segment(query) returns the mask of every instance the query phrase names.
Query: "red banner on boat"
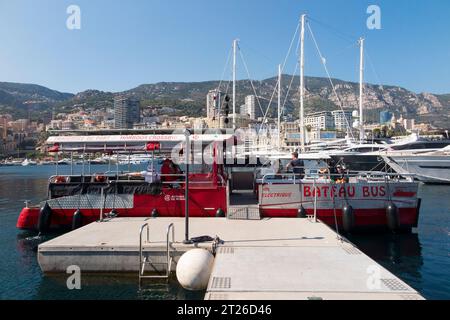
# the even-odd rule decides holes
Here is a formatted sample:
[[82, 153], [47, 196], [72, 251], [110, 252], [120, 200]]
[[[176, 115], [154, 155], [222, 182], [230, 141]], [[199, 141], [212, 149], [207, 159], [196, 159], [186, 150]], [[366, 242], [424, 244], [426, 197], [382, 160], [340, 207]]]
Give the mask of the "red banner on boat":
[[149, 151], [161, 150], [160, 149], [160, 143], [158, 142], [148, 142], [146, 146], [146, 150]]

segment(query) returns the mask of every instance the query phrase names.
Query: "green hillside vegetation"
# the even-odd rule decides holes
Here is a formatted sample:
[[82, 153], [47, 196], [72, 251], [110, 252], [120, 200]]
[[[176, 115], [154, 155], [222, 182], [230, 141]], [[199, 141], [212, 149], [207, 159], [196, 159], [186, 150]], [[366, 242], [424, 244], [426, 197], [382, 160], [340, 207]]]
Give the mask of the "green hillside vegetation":
[[[0, 113], [10, 113], [16, 118], [49, 119], [53, 110], [66, 113], [71, 112], [80, 107], [84, 108], [103, 109], [113, 107], [114, 96], [118, 94], [134, 97], [140, 99], [143, 108], [160, 108], [167, 107], [173, 109], [172, 115], [206, 116], [206, 95], [208, 91], [219, 87], [219, 81], [206, 81], [204, 82], [164, 82], [153, 84], [144, 84], [132, 89], [122, 92], [114, 93], [95, 90], [88, 90], [77, 94], [63, 93], [36, 85], [0, 82]], [[417, 94], [400, 87], [365, 84], [365, 107], [366, 119], [370, 122], [377, 122], [380, 110], [391, 110], [394, 114], [422, 121], [429, 122], [438, 126], [450, 127], [450, 94], [438, 95]], [[328, 79], [317, 77], [306, 77], [305, 86], [306, 90], [305, 105], [305, 113], [327, 110], [333, 110], [340, 109]], [[333, 79], [338, 95], [345, 108], [352, 110], [358, 110], [359, 87], [357, 83]], [[262, 109], [266, 111], [271, 97], [277, 85], [277, 78], [273, 77], [260, 81], [253, 81]], [[289, 96], [286, 102], [284, 115], [298, 118], [299, 100], [298, 88], [299, 84], [299, 76], [294, 76], [292, 83]], [[254, 94], [251, 81], [247, 80], [239, 80], [237, 84], [237, 109], [244, 103], [246, 95]], [[283, 74], [283, 94], [287, 93], [292, 76]], [[268, 113], [269, 117], [276, 117], [276, 95], [275, 95]], [[231, 83], [222, 81], [220, 90], [231, 95]]]

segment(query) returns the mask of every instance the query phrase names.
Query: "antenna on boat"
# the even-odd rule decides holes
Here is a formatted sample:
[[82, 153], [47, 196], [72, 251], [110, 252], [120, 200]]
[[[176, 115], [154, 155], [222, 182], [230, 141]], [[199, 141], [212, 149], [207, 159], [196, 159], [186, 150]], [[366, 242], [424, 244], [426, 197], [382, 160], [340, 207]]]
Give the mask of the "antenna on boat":
[[278, 67], [278, 151], [280, 151], [281, 145], [281, 87], [282, 75], [281, 64], [279, 64]]
[[233, 124], [232, 124], [234, 131], [236, 128], [236, 118], [235, 120], [236, 114], [236, 54], [238, 42], [238, 39], [234, 39], [233, 42], [233, 89], [232, 96], [233, 120]]
[[362, 143], [365, 135], [364, 127], [363, 108], [363, 96], [364, 64], [364, 41], [365, 39], [361, 37], [358, 42], [360, 47], [360, 84], [359, 111], [360, 133], [360, 143]]
[[305, 26], [306, 14], [301, 14], [301, 23], [300, 46], [300, 63], [299, 61], [300, 69], [300, 129], [301, 151], [303, 152], [305, 151], [304, 120], [304, 87], [305, 89], [304, 80], [304, 50], [305, 30]]

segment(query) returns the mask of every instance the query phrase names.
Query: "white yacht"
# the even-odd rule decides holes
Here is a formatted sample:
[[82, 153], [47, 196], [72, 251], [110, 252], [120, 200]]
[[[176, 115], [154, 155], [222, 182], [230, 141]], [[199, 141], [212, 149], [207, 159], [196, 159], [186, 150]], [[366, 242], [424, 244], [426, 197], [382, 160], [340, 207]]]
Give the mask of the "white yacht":
[[403, 152], [396, 152], [383, 156], [384, 161], [393, 169], [398, 173], [408, 173], [416, 175], [417, 179], [425, 183], [450, 184], [450, 146], [435, 151], [431, 151]]
[[27, 159], [26, 159], [20, 164], [23, 166], [27, 166], [36, 165], [37, 163], [37, 162]]
[[[391, 161], [386, 161], [391, 157], [411, 157], [415, 159], [419, 155], [437, 152], [450, 145], [450, 141], [442, 137], [439, 139], [431, 139], [413, 134], [405, 138], [399, 139], [389, 144], [371, 144], [367, 143], [361, 144], [356, 144], [342, 150], [335, 150], [327, 152], [335, 162], [344, 162], [351, 171], [361, 171], [386, 170], [390, 167], [395, 171], [398, 171], [390, 165], [396, 165]], [[408, 173], [404, 171], [402, 173]]]

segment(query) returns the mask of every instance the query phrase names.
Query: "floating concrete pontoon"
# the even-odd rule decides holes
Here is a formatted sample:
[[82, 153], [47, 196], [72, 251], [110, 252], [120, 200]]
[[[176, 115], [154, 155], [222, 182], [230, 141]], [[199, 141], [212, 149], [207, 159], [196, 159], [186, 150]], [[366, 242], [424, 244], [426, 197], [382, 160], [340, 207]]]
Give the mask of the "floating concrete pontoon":
[[[190, 235], [194, 237], [206, 235], [213, 237], [217, 236], [224, 242], [218, 245], [213, 269], [206, 294], [204, 299], [419, 299], [423, 299], [416, 291], [364, 254], [344, 238], [340, 238], [335, 232], [323, 223], [302, 219], [233, 220], [224, 218], [198, 218], [190, 220]], [[144, 222], [149, 224], [149, 242], [143, 243], [143, 253], [151, 262], [156, 271], [165, 271], [167, 226], [174, 224], [174, 240], [170, 245], [170, 253], [174, 260], [171, 270], [175, 270], [176, 262], [182, 253], [194, 247], [201, 247], [212, 251], [215, 243], [209, 242], [194, 245], [182, 243], [184, 236], [184, 218], [117, 218], [107, 221], [93, 223], [40, 245], [38, 251], [39, 264], [44, 272], [65, 272], [68, 265], [78, 265], [83, 272], [139, 272], [139, 231]]]

